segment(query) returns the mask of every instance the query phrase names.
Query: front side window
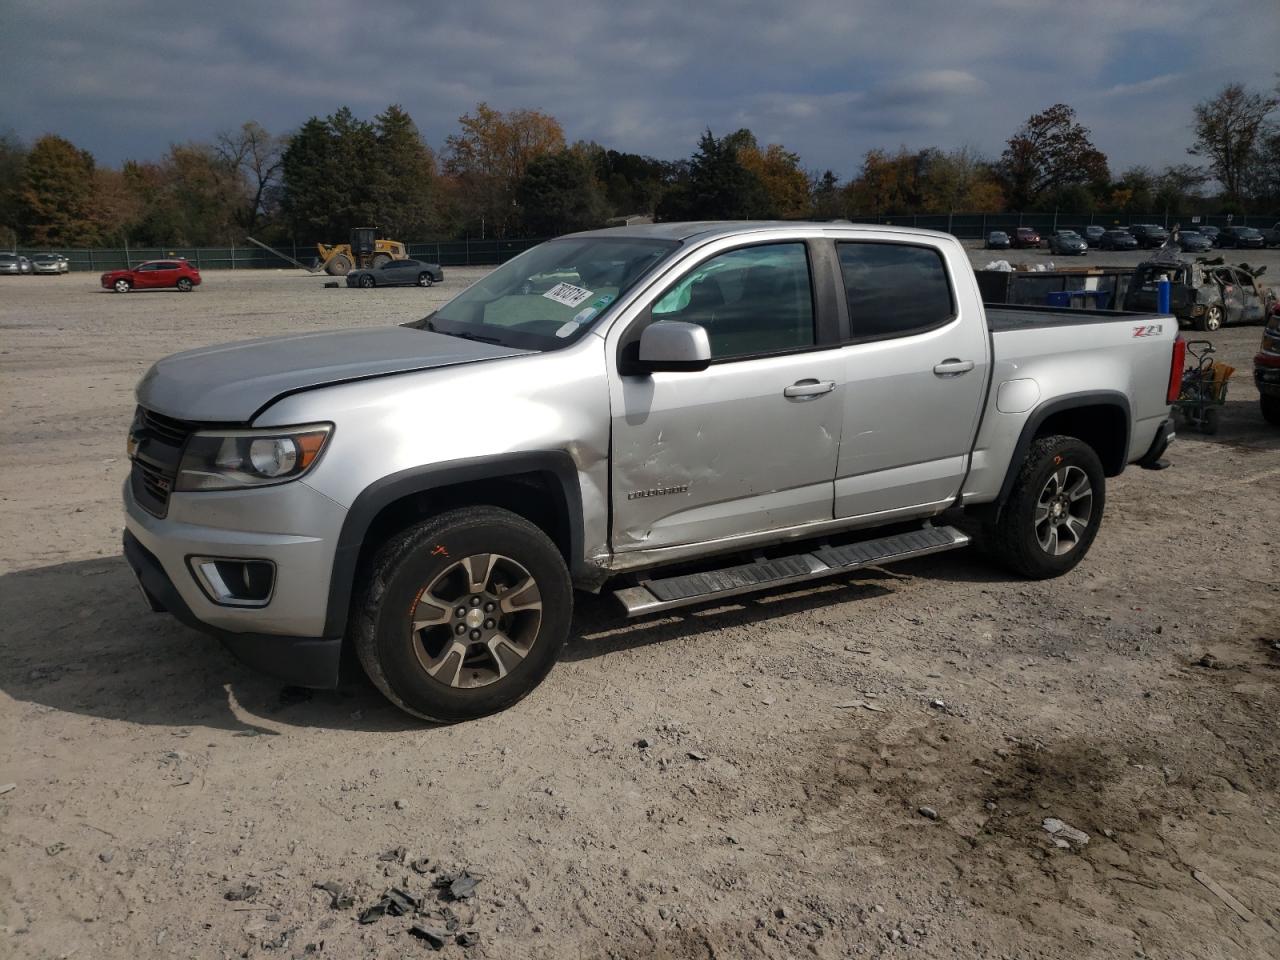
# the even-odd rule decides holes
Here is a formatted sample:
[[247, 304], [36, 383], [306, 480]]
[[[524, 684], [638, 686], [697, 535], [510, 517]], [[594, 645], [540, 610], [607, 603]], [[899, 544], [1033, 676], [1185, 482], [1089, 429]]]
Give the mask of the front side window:
[[746, 247], [717, 256], [698, 265], [663, 295], [649, 311], [654, 322], [680, 321], [698, 324], [707, 330], [713, 360], [765, 355], [811, 346], [815, 343], [814, 311], [807, 251], [803, 241]]
[[838, 243], [838, 254], [854, 339], [909, 335], [943, 325], [956, 315], [948, 276], [941, 254], [930, 247], [875, 242]]

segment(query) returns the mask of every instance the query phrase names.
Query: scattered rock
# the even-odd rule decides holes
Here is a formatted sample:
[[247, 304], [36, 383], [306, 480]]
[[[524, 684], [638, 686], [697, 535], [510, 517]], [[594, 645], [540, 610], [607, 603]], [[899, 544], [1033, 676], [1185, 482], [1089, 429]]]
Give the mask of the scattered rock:
[[421, 924], [415, 924], [408, 929], [411, 935], [426, 942], [434, 950], [441, 950], [447, 943], [447, 934]]
[[788, 915], [785, 907], [779, 906], [774, 911], [774, 916], [779, 920], [786, 919]]
[[988, 812], [993, 812], [997, 809], [997, 805], [992, 800], [987, 800], [984, 804], [984, 809]]
[[664, 907], [659, 907], [658, 912], [660, 918], [664, 920], [669, 920], [671, 917], [671, 913], [667, 907], [663, 906]]
[[651, 742], [645, 738], [641, 738], [636, 741], [635, 746], [640, 749], [647, 749], [651, 746]]
[[1205, 653], [1196, 661], [1196, 665], [1208, 669], [1223, 669], [1223, 665], [1217, 657], [1210, 653]]
[[446, 889], [448, 897], [454, 900], [465, 900], [470, 898], [474, 895], [479, 879], [464, 872], [456, 878], [451, 879]]
[[16, 783], [9, 783], [0, 785], [0, 795], [4, 795], [16, 789]]
[[234, 885], [224, 893], [224, 899], [234, 902], [240, 902], [254, 899], [261, 891], [260, 885], [247, 881], [243, 881]]
[[399, 798], [394, 801], [394, 807], [398, 810], [403, 810], [407, 808], [408, 804], [406, 800], [402, 798]]
[[374, 922], [385, 916], [402, 916], [415, 914], [421, 907], [424, 900], [400, 888], [388, 888], [379, 900], [360, 913], [358, 922], [365, 924]]
[[933, 808], [929, 806], [922, 806], [917, 809], [918, 814], [930, 820], [939, 820], [939, 813]]
[[[408, 849], [402, 845], [382, 853], [378, 857], [379, 862], [393, 862], [403, 864], [408, 857]], [[397, 806], [404, 801], [396, 801]]]
[[58, 841], [46, 846], [45, 851], [48, 856], [55, 856], [67, 849], [67, 844], [61, 841]]
[[99, 853], [98, 858], [102, 863], [107, 864], [111, 863], [114, 858], [115, 854], [113, 850], [108, 849]]
[[330, 894], [330, 908], [337, 910], [344, 910], [352, 908], [355, 902], [353, 893], [343, 884], [337, 881], [327, 881], [316, 885], [316, 887]]
[[420, 874], [427, 874], [431, 869], [429, 858], [424, 856], [413, 860], [410, 864], [411, 869]]
[[1088, 834], [1070, 826], [1060, 819], [1050, 817], [1042, 820], [1042, 828], [1054, 838], [1057, 845], [1067, 847], [1073, 845], [1084, 845], [1089, 843], [1090, 838]]
[[697, 761], [704, 761], [707, 759], [705, 755], [698, 751], [694, 750], [687, 751], [687, 754], [690, 759]]
[[481, 942], [479, 932], [474, 930], [469, 930], [458, 933], [456, 938], [456, 942], [459, 946], [466, 947], [478, 946]]
[[929, 706], [934, 709], [943, 711], [947, 711], [947, 705], [945, 701], [939, 698], [936, 698], [929, 701]]

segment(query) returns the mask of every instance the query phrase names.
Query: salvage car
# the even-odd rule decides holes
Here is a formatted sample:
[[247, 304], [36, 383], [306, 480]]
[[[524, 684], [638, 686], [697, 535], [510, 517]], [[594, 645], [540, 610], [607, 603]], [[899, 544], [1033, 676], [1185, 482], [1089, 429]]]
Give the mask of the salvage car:
[[1124, 229], [1106, 230], [1099, 243], [1100, 250], [1130, 250], [1137, 249], [1139, 245], [1137, 239]]
[[346, 286], [351, 287], [361, 287], [366, 288], [392, 286], [414, 286], [429, 287], [436, 283], [443, 281], [444, 275], [441, 265], [410, 259], [388, 261], [374, 268], [351, 270], [346, 275]]
[[986, 238], [985, 249], [1009, 249], [1011, 245], [1010, 237], [1005, 231], [991, 231]]
[[201, 283], [200, 271], [184, 259], [148, 261], [129, 269], [108, 271], [101, 275], [100, 281], [102, 288], [126, 294], [132, 290], [161, 289], [175, 289], [181, 292], [189, 292]]
[[1047, 244], [1049, 250], [1055, 254], [1064, 255], [1085, 255], [1088, 251], [1088, 244], [1079, 234], [1071, 230], [1059, 230], [1049, 236]]
[[1224, 248], [1251, 248], [1260, 249], [1265, 246], [1263, 235], [1259, 230], [1251, 227], [1229, 226], [1222, 230], [1217, 239], [1217, 246]]
[[1274, 303], [1272, 307], [1269, 319], [1264, 331], [1260, 348], [1254, 359], [1254, 380], [1259, 393], [1261, 413], [1266, 421], [1275, 426], [1280, 426], [1280, 303]]
[[59, 255], [50, 253], [34, 254], [31, 259], [34, 273], [39, 274], [59, 274], [66, 273], [69, 268], [67, 261]]
[[1035, 248], [1039, 247], [1041, 243], [1041, 235], [1035, 228], [1027, 227], [1018, 227], [1011, 236], [1011, 246], [1016, 249]]
[[141, 380], [128, 445], [132, 472], [124, 486], [124, 553], [151, 607], [221, 637], [240, 657], [297, 685], [334, 686], [346, 644], [387, 699], [417, 717], [458, 722], [509, 707], [550, 672], [571, 629], [575, 589], [610, 592], [624, 615], [646, 616], [967, 546], [977, 537], [996, 561], [1024, 578], [1059, 577], [1083, 561], [1102, 523], [1108, 481], [1131, 464], [1156, 468], [1173, 435], [1170, 405], [1180, 383], [1183, 344], [1169, 315], [983, 305], [965, 247], [949, 234], [873, 225], [725, 222], [638, 225], [574, 234], [538, 245], [510, 260], [431, 313], [406, 325], [307, 333], [190, 350], [156, 362]]
[[1138, 265], [1126, 293], [1124, 307], [1133, 310], [1155, 309], [1158, 296], [1157, 282], [1163, 278], [1170, 280], [1170, 311], [1181, 321], [1200, 331], [1214, 331], [1229, 323], [1262, 323], [1276, 300], [1275, 291], [1259, 281], [1266, 267], [1251, 268], [1248, 264], [1228, 265], [1219, 257], [1213, 259], [1199, 258], [1193, 261], [1169, 257], [1146, 261]]
[[1164, 227], [1154, 224], [1133, 224], [1128, 228], [1129, 232], [1138, 242], [1140, 248], [1156, 248], [1162, 246], [1169, 238], [1169, 233]]

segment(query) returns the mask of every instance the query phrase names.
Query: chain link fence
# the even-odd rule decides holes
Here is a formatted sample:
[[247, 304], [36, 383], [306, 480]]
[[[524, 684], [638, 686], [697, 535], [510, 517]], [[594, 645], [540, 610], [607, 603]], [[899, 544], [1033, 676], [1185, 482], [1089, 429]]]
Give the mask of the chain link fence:
[[[1054, 213], [962, 213], [885, 216], [855, 215], [847, 218], [853, 222], [913, 227], [950, 233], [961, 239], [984, 239], [991, 230], [1010, 231], [1020, 226], [1032, 226], [1045, 233], [1060, 229], [1080, 230], [1093, 224], [1109, 228], [1137, 223], [1154, 223], [1168, 228], [1180, 223], [1184, 228], [1199, 225], [1273, 227], [1280, 219], [1278, 215], [1177, 217], [1167, 214], [1129, 214], [1109, 213], [1080, 214]], [[129, 267], [150, 260], [182, 257], [202, 269], [297, 269], [292, 262], [256, 246], [227, 247], [55, 248], [20, 248], [16, 252], [26, 255], [52, 251], [68, 256], [71, 270], [96, 272]], [[542, 241], [543, 237], [514, 239], [471, 239], [406, 243], [409, 256], [445, 266], [481, 266], [501, 264]], [[318, 257], [314, 245], [276, 244], [277, 250], [305, 264], [314, 264]]]

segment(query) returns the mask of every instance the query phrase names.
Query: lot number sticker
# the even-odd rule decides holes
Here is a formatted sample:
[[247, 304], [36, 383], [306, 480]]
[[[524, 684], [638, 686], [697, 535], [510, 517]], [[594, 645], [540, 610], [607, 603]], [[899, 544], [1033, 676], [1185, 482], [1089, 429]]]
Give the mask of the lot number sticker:
[[578, 307], [592, 296], [592, 291], [568, 283], [560, 282], [544, 293], [543, 297], [573, 308]]

